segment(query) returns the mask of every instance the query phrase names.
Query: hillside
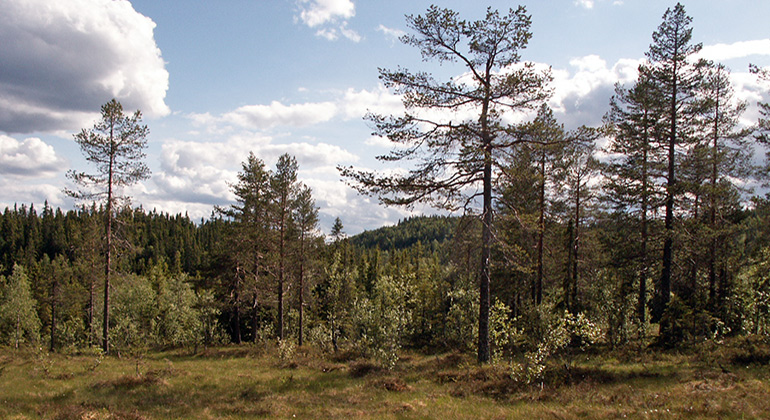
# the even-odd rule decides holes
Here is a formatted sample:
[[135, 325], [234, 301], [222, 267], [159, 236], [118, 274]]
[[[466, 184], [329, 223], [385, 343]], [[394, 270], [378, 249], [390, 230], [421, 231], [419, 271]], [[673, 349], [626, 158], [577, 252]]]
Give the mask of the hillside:
[[407, 249], [419, 242], [426, 245], [433, 244], [440, 245], [453, 238], [459, 218], [448, 216], [419, 216], [401, 220], [395, 226], [388, 226], [366, 232], [350, 237], [350, 243], [358, 247], [370, 249], [377, 248], [383, 251]]

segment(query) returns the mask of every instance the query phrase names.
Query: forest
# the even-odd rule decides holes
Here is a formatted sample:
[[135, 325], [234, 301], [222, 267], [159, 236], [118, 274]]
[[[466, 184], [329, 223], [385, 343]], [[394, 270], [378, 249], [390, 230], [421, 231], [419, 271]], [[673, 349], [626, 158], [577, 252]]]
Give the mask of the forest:
[[[616, 86], [602, 126], [567, 130], [547, 104], [550, 75], [520, 59], [530, 36], [530, 19], [523, 7], [504, 13], [489, 9], [483, 21], [466, 22], [453, 11], [432, 7], [423, 15], [406, 17], [413, 34], [401, 39], [420, 50], [426, 60], [457, 64], [468, 74], [465, 80], [440, 81], [421, 71], [380, 69], [380, 80], [404, 98], [405, 115], [368, 115], [368, 124], [397, 146], [381, 161], [415, 164], [407, 173], [373, 172], [351, 167], [339, 167], [342, 178], [359, 191], [392, 206], [430, 205], [443, 214], [407, 218], [394, 225], [349, 236], [338, 217], [329, 236], [321, 234], [313, 191], [298, 178], [298, 161], [285, 153], [271, 169], [254, 153], [246, 153], [232, 191], [237, 200], [198, 220], [134, 206], [118, 189], [151, 176], [142, 161], [147, 133], [139, 111], [127, 116], [115, 99], [102, 107], [102, 120], [74, 137], [96, 172], [67, 174], [80, 189], [66, 192], [82, 203], [74, 210], [21, 204], [0, 213], [0, 343], [7, 348], [46, 354], [136, 357], [136, 375], [144, 356], [172, 351], [193, 355], [269, 347], [285, 365], [314, 355], [327, 363], [352, 361], [351, 374], [367, 368], [384, 376], [416, 358], [439, 355], [477, 373], [440, 379], [453, 382], [502, 381], [492, 393], [509, 393], [539, 384], [541, 392], [561, 371], [563, 384], [579, 382], [574, 360], [587, 356], [661, 359], [689, 353], [732, 354], [707, 368], [730, 372], [746, 364], [765, 369], [770, 358], [770, 195], [762, 195], [767, 183], [770, 104], [759, 104], [761, 117], [749, 127], [741, 122], [748, 105], [734, 97], [726, 66], [696, 58], [701, 45], [692, 41], [692, 21], [680, 3], [664, 13], [634, 84]], [[534, 118], [512, 124], [505, 113], [527, 111]], [[751, 71], [770, 88], [770, 71], [754, 66]], [[700, 412], [705, 417], [738, 412], [744, 408]], [[758, 392], [767, 392], [767, 375], [757, 373]]]

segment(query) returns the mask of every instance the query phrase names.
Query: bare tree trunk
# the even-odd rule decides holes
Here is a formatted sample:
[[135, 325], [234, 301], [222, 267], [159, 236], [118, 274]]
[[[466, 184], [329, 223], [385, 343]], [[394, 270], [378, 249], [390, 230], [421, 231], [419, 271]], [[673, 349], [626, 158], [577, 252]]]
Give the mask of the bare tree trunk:
[[[648, 136], [645, 128], [643, 151], [642, 174], [642, 193], [641, 216], [641, 243], [640, 256], [641, 264], [638, 295], [637, 302], [637, 313], [640, 325], [644, 325], [646, 321], [648, 262], [647, 248], [648, 236], [648, 182], [647, 178], [648, 150]], [[645, 122], [647, 115], [645, 110]]]
[[303, 345], [303, 334], [304, 296], [304, 232], [302, 235], [300, 246], [299, 276], [299, 320], [298, 343], [300, 347]]
[[577, 311], [577, 302], [578, 282], [579, 276], [578, 272], [579, 264], [579, 252], [580, 230], [579, 228], [580, 224], [580, 178], [578, 177], [576, 190], [575, 213], [574, 239], [573, 256], [572, 283], [572, 290], [570, 302], [571, 306], [570, 310], [574, 315]]
[[109, 344], [109, 306], [111, 270], [112, 262], [112, 234], [113, 212], [113, 187], [114, 159], [116, 151], [116, 146], [113, 137], [113, 133], [111, 128], [110, 137], [110, 141], [111, 147], [109, 160], [108, 189], [106, 212], [107, 221], [106, 228], [106, 252], [105, 275], [103, 322], [103, 350], [105, 354], [109, 354], [110, 347]]
[[483, 201], [481, 254], [479, 284], [479, 319], [478, 342], [478, 363], [487, 363], [491, 358], [489, 335], [490, 286], [491, 280], [490, 272], [492, 212], [492, 140], [488, 125], [489, 98], [491, 94], [489, 90], [491, 77], [489, 66], [486, 70], [485, 96], [480, 117], [481, 129], [481, 135], [484, 157], [483, 182]]
[[540, 194], [539, 199], [540, 203], [540, 212], [538, 226], [537, 259], [537, 276], [534, 290], [533, 299], [536, 305], [540, 305], [542, 301], [543, 282], [544, 274], [544, 243], [545, 221], [545, 150], [542, 151], [540, 165], [541, 175]]

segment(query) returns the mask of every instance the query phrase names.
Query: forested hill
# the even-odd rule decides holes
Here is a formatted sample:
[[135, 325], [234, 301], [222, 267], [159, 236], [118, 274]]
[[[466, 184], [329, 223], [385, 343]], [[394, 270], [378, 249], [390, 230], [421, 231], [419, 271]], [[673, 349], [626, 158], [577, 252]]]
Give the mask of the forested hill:
[[384, 251], [405, 249], [414, 245], [418, 242], [433, 247], [452, 239], [459, 219], [455, 217], [445, 216], [418, 216], [401, 220], [395, 226], [388, 226], [365, 232], [351, 237], [350, 241], [354, 246], [371, 249], [376, 248]]

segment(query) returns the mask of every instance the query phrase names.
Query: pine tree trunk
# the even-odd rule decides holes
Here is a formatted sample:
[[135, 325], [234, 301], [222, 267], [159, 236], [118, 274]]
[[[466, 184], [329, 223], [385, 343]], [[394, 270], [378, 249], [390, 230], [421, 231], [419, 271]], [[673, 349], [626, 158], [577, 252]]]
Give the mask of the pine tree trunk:
[[538, 229], [537, 256], [537, 276], [534, 291], [533, 299], [536, 305], [540, 305], [542, 301], [543, 282], [544, 274], [544, 243], [545, 221], [545, 152], [544, 149], [541, 156], [540, 167], [541, 181], [540, 185], [539, 208], [540, 212], [539, 216]]
[[106, 251], [105, 274], [104, 300], [103, 317], [103, 350], [105, 354], [109, 354], [110, 347], [109, 338], [109, 324], [110, 320], [109, 313], [110, 283], [111, 278], [112, 236], [113, 210], [113, 187], [114, 161], [116, 150], [116, 146], [113, 137], [113, 133], [111, 130], [110, 137], [110, 141], [111, 147], [109, 159], [108, 186], [108, 190], [106, 210], [106, 216], [107, 220], [106, 227]]
[[[641, 264], [637, 304], [637, 313], [640, 325], [644, 325], [646, 321], [647, 291], [648, 265], [647, 245], [648, 241], [648, 181], [647, 177], [648, 163], [648, 143], [647, 128], [645, 127], [643, 150], [642, 175], [642, 193], [641, 216], [641, 235], [640, 256]], [[646, 123], [647, 114], [646, 110], [644, 118]]]
[[577, 305], [578, 281], [579, 277], [578, 271], [579, 265], [579, 251], [580, 229], [579, 230], [580, 222], [580, 179], [578, 178], [576, 190], [575, 213], [574, 240], [573, 257], [572, 280], [572, 287], [570, 303], [571, 303], [571, 313], [575, 314], [578, 310]]
[[304, 233], [301, 239], [300, 248], [299, 275], [298, 282], [299, 289], [298, 294], [299, 292], [299, 318], [298, 345], [301, 347], [303, 344], [303, 334], [304, 296]]
[[487, 72], [486, 97], [482, 104], [482, 110], [480, 118], [482, 129], [481, 137], [484, 155], [483, 182], [483, 197], [482, 234], [479, 288], [479, 320], [478, 343], [478, 363], [488, 363], [491, 358], [491, 352], [489, 338], [490, 282], [490, 265], [492, 236], [491, 232], [492, 222], [492, 139], [489, 130], [487, 117], [489, 104], [489, 83], [491, 76], [488, 67]]

